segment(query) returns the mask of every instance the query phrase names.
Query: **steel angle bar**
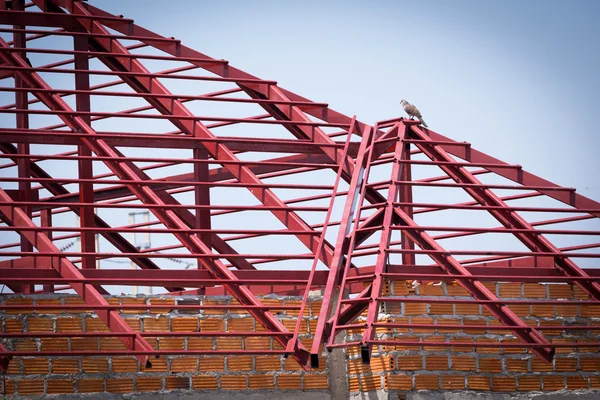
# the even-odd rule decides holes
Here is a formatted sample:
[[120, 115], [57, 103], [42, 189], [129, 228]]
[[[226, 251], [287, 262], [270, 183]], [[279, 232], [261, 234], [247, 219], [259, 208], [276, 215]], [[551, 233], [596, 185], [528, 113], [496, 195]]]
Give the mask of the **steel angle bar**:
[[[178, 101], [167, 101], [149, 98], [146, 100], [160, 112], [170, 118], [171, 122], [188, 135], [201, 139], [205, 138], [214, 139], [214, 135], [203, 125], [199, 121], [192, 119], [180, 118], [180, 116], [194, 116]], [[295, 213], [285, 210], [279, 211], [274, 211], [273, 214], [290, 229], [309, 231], [313, 229]], [[244, 166], [236, 167], [226, 163], [224, 167], [243, 184], [254, 185], [261, 184], [260, 180], [251, 170]], [[133, 82], [129, 77], [122, 77], [137, 91], [156, 93], [168, 93], [167, 89], [155, 79], [151, 79], [146, 82], [137, 81]], [[219, 143], [206, 143], [202, 143], [214, 159], [240, 161], [227, 147]], [[273, 205], [285, 207], [285, 203], [276, 196], [271, 190], [263, 188], [250, 188], [251, 193], [266, 206]], [[121, 70], [130, 70], [130, 66], [134, 65], [136, 70], [145, 71], [143, 65], [133, 58], [127, 63], [123, 63], [117, 58], [100, 58], [111, 68]], [[120, 51], [127, 55], [126, 50], [116, 40], [101, 40], [96, 41], [97, 50], [103, 50], [112, 49], [112, 52]], [[313, 253], [318, 245], [318, 238], [304, 236], [299, 238]], [[97, 23], [92, 26], [92, 22], [82, 21], [88, 31], [107, 32], [105, 28]], [[88, 14], [87, 8], [75, 3], [75, 13]], [[330, 264], [331, 254], [325, 251], [321, 258], [326, 265]]]
[[361, 347], [361, 355], [363, 364], [369, 364], [371, 357], [371, 346], [369, 343], [375, 336], [375, 329], [373, 324], [376, 322], [379, 314], [380, 302], [377, 300], [381, 294], [383, 278], [382, 274], [386, 272], [386, 267], [389, 261], [389, 254], [387, 250], [391, 241], [392, 232], [391, 228], [394, 217], [394, 203], [400, 191], [401, 186], [395, 182], [400, 178], [405, 179], [404, 175], [406, 170], [401, 163], [409, 149], [402, 141], [406, 134], [407, 129], [406, 125], [402, 125], [398, 131], [391, 174], [392, 178], [392, 182], [388, 189], [387, 199], [384, 208], [384, 213], [381, 228], [381, 237], [379, 243], [379, 249], [375, 266], [370, 300], [368, 307], [366, 322], [362, 340], [364, 343]]
[[[465, 187], [465, 191], [482, 206], [493, 206], [487, 211], [505, 227], [511, 229], [521, 229], [534, 230], [535, 228], [513, 210], [503, 201], [490, 190], [482, 187]], [[589, 277], [586, 273], [571, 260], [563, 256], [561, 251], [542, 235], [527, 233], [514, 233], [514, 236], [533, 252], [539, 252], [556, 254], [555, 265], [568, 276]], [[472, 185], [481, 185], [480, 181], [465, 168], [451, 165], [440, 165], [439, 167], [457, 182]], [[433, 161], [455, 161], [441, 146], [422, 143], [416, 145]], [[593, 299], [600, 301], [600, 284], [594, 282], [578, 281], [575, 283]], [[410, 128], [418, 138], [426, 142], [430, 138], [419, 128], [414, 126]]]
[[[93, 138], [95, 131], [79, 117], [73, 117], [66, 114], [60, 118], [75, 131], [85, 132], [90, 135], [90, 139], [82, 139], [82, 142], [96, 154], [104, 156], [113, 156], [120, 157], [124, 156], [99, 139]], [[177, 233], [173, 234], [194, 254], [211, 254], [210, 249], [206, 247], [198, 237], [192, 234]], [[106, 166], [122, 179], [143, 181], [132, 166], [126, 163], [113, 163], [105, 161]], [[270, 313], [255, 310], [250, 313], [262, 323], [268, 331], [288, 331], [281, 322]], [[259, 305], [260, 301], [246, 288], [240, 285], [224, 285], [241, 304]], [[142, 202], [150, 204], [165, 204], [158, 194], [147, 187], [142, 187], [130, 184], [130, 188]], [[155, 215], [165, 226], [183, 229], [187, 228], [186, 224], [175, 214], [158, 209], [151, 210]], [[236, 278], [220, 261], [203, 261], [203, 265], [218, 278], [235, 280]], [[58, 96], [50, 96], [38, 94], [46, 105], [51, 109], [70, 111], [70, 107]], [[50, 88], [35, 73], [24, 75], [25, 80], [33, 87], [41, 87]], [[8, 58], [6, 53], [0, 53], [7, 63], [26, 65], [25, 61], [14, 56]], [[6, 46], [6, 41], [0, 40], [1, 45]], [[286, 341], [279, 338], [284, 346]], [[301, 354], [295, 355], [295, 357], [302, 358]]]
[[[111, 228], [99, 215], [94, 214], [93, 225], [103, 230], [100, 234], [110, 243], [121, 252], [130, 253], [141, 253], [138, 249], [120, 234], [116, 232], [107, 231]], [[45, 179], [41, 186], [55, 196], [64, 196], [72, 194], [60, 184], [52, 180], [50, 175], [36, 163], [29, 161], [30, 169], [32, 176]], [[147, 258], [139, 258], [137, 257], [131, 260], [142, 269], [151, 269], [155, 270], [160, 268], [154, 262]], [[13, 155], [18, 153], [18, 149], [11, 144], [0, 142], [0, 150], [7, 154]], [[69, 208], [75, 214], [79, 215], [82, 209], [77, 206], [73, 206]], [[165, 290], [174, 291], [182, 290], [182, 288], [174, 288], [166, 287]]]
[[[293, 337], [288, 344], [288, 351], [294, 350], [297, 344], [299, 335], [303, 321], [304, 311], [305, 311], [308, 297], [313, 285], [315, 275], [319, 260], [319, 254], [325, 249], [325, 238], [337, 196], [339, 184], [341, 180], [342, 168], [338, 168], [333, 190], [328, 207], [328, 211], [323, 222], [324, 225], [321, 231], [320, 239], [311, 268], [309, 277], [303, 297]], [[354, 132], [357, 118], [353, 117], [347, 137], [344, 149], [342, 155], [343, 159], [347, 159], [348, 150], [351, 137]], [[318, 355], [315, 357], [311, 349], [311, 366], [313, 366], [313, 360], [318, 365]], [[317, 343], [321, 344], [320, 339]], [[330, 269], [330, 275], [332, 273]], [[335, 261], [335, 252], [334, 259]]]
[[[85, 279], [76, 266], [71, 263], [66, 257], [62, 256], [60, 251], [45, 234], [38, 232], [28, 231], [21, 234], [25, 238], [40, 251], [53, 254], [51, 264], [54, 269], [66, 280], [72, 279], [77, 280]], [[135, 336], [129, 337], [120, 337], [119, 340], [132, 351], [151, 351], [154, 349], [142, 337], [136, 334], [133, 330], [116, 311], [98, 311], [97, 314], [110, 329], [116, 332], [128, 333]], [[90, 283], [83, 283], [73, 282], [70, 285], [83, 301], [91, 305], [108, 306], [109, 304], [98, 291]], [[15, 227], [24, 226], [35, 226], [32, 220], [28, 217], [24, 211], [14, 206], [6, 205], [0, 207], [0, 211], [9, 222]], [[4, 201], [10, 200], [10, 196], [0, 187], [0, 199]], [[145, 366], [148, 362], [147, 355], [141, 354], [137, 357]]]
[[[487, 169], [505, 178], [526, 186], [531, 186], [540, 187], [539, 192], [547, 196], [576, 208], [595, 209], [600, 209], [600, 203], [572, 191], [561, 191], [561, 186], [546, 180], [523, 170], [516, 174], [509, 170], [505, 169], [499, 169], [489, 168]], [[429, 129], [425, 130], [417, 128], [420, 132], [428, 137], [427, 142], [443, 141], [448, 143], [440, 144], [439, 147], [449, 154], [474, 163], [486, 163], [508, 165], [503, 162], [471, 147], [467, 149], [456, 146], [457, 142]], [[595, 217], [600, 217], [600, 213], [594, 213]]]
[[[352, 227], [352, 221], [357, 208], [363, 200], [364, 191], [361, 191], [365, 177], [365, 170], [368, 166], [369, 149], [372, 144], [373, 130], [368, 126], [363, 135], [353, 172], [340, 223], [336, 243], [334, 257], [323, 293], [323, 301], [316, 327], [311, 352], [311, 365], [314, 367], [318, 366], [318, 356], [322, 344], [327, 337], [326, 325], [333, 311], [334, 323], [341, 303], [332, 304], [332, 302], [343, 295], [344, 287], [339, 287], [340, 279], [349, 265], [350, 260], [346, 253], [350, 250], [351, 242], [347, 237]], [[336, 289], [342, 293], [335, 294]]]

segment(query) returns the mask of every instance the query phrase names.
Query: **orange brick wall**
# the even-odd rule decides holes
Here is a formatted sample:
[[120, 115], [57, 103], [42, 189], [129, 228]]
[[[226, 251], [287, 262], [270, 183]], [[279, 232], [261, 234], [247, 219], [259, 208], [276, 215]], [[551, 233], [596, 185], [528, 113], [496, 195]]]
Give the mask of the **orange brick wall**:
[[[382, 309], [381, 318], [391, 322], [478, 325], [482, 329], [424, 329], [402, 328], [378, 331], [382, 338], [424, 342], [421, 348], [388, 345], [375, 348], [370, 365], [362, 365], [357, 349], [346, 351], [349, 391], [394, 390], [465, 390], [511, 392], [536, 390], [553, 391], [557, 390], [600, 389], [600, 357], [594, 348], [585, 347], [586, 343], [599, 341], [598, 331], [543, 331], [550, 341], [582, 343], [578, 348], [558, 350], [554, 361], [547, 365], [525, 349], [501, 348], [501, 343], [517, 341], [506, 331], [489, 331], [484, 328], [499, 323], [479, 306], [465, 305], [394, 303], [388, 302]], [[162, 390], [236, 390], [259, 389], [288, 390], [328, 390], [328, 377], [323, 358], [320, 369], [307, 372], [301, 370], [294, 360], [275, 356], [171, 356], [153, 360], [153, 368], [145, 368], [133, 357], [39, 357], [13, 358], [1, 392], [6, 394], [111, 393], [144, 392]], [[250, 331], [257, 329], [256, 322], [247, 314], [220, 311], [186, 312], [168, 311], [151, 313], [142, 306], [149, 304], [227, 303], [233, 300], [222, 298], [180, 297], [168, 299], [151, 296], [147, 297], [110, 297], [112, 304], [140, 304], [140, 310], [128, 310], [121, 313], [133, 329], [140, 331], [209, 331], [213, 330]], [[46, 314], [10, 312], [2, 313], [2, 332], [57, 332], [108, 331], [107, 326], [83, 307], [69, 314], [54, 310]], [[520, 305], [510, 307], [530, 325], [600, 325], [600, 310], [598, 306], [537, 306]], [[147, 339], [157, 349], [279, 349], [278, 344], [267, 338], [224, 338], [187, 337]], [[34, 351], [62, 350], [125, 349], [116, 338], [74, 338], [11, 339], [2, 341], [9, 349]], [[536, 299], [545, 298], [585, 299], [578, 289], [565, 284], [558, 285], [500, 284], [488, 285], [499, 297]], [[391, 296], [465, 296], [460, 287], [452, 285], [410, 287], [405, 281], [386, 285]], [[34, 304], [83, 304], [76, 296], [64, 295], [22, 297], [17, 295], [4, 295], [2, 304], [30, 302]], [[309, 344], [321, 303], [316, 299], [310, 302], [310, 314], [304, 317], [302, 343]], [[490, 348], [426, 346], [427, 341], [491, 342]], [[265, 299], [269, 304], [297, 305], [299, 298], [280, 297]], [[293, 327], [297, 318], [293, 311], [276, 313], [286, 326]]]
[[[425, 344], [421, 348], [386, 345], [375, 349], [370, 366], [362, 365], [358, 350], [350, 349], [347, 353], [350, 391], [393, 390], [466, 390], [507, 392], [600, 389], [600, 355], [597, 348], [585, 347], [586, 343], [599, 343], [600, 331], [542, 330], [548, 341], [582, 344], [574, 348], [559, 348], [552, 363], [546, 364], [525, 348], [502, 348], [502, 343], [518, 342], [510, 331], [485, 330], [486, 326], [502, 325], [482, 306], [469, 304], [411, 303], [385, 303], [380, 319], [395, 323], [436, 324], [441, 326], [435, 329], [402, 328], [380, 331], [380, 339], [399, 341], [420, 341]], [[581, 325], [600, 326], [600, 305], [538, 305], [516, 304], [508, 307], [531, 326]], [[546, 299], [584, 300], [588, 297], [577, 287], [565, 284], [486, 283], [487, 287], [500, 298], [541, 300]], [[467, 292], [456, 284], [424, 285], [414, 287], [403, 280], [390, 284], [386, 296], [425, 296], [429, 298], [469, 298]], [[491, 343], [490, 347], [481, 348], [452, 346], [444, 347], [427, 346], [426, 342], [476, 342]], [[481, 329], [462, 329], [444, 328], [443, 325], [478, 325]], [[361, 338], [360, 333], [346, 339], [354, 341]]]
[[[109, 392], [114, 394], [163, 390], [236, 390], [259, 389], [302, 390], [327, 390], [328, 383], [323, 360], [320, 368], [305, 373], [294, 360], [276, 356], [228, 356], [172, 356], [151, 359], [152, 367], [147, 368], [134, 357], [115, 356], [71, 357], [16, 357], [10, 363], [2, 393], [24, 395], [41, 394]], [[134, 330], [147, 332], [158, 331], [257, 331], [254, 319], [240, 311], [207, 310], [202, 312], [165, 310], [151, 312], [142, 306], [146, 304], [199, 304], [220, 304], [233, 303], [231, 299], [216, 299], [196, 297], [162, 298], [158, 296], [143, 297], [109, 297], [111, 304], [139, 304], [141, 309], [121, 311], [121, 315]], [[11, 311], [2, 314], [2, 332], [62, 332], [109, 331], [103, 322], [83, 307], [67, 314], [57, 309], [45, 314]], [[280, 350], [280, 344], [269, 338], [158, 337], [146, 339], [157, 350], [176, 349], [202, 350], [231, 349]], [[116, 338], [105, 337], [66, 338], [12, 339], [2, 341], [10, 350], [56, 351], [109, 349], [126, 350], [125, 346]], [[2, 296], [3, 304], [27, 303], [32, 304], [83, 304], [76, 296], [63, 295], [23, 297], [14, 295]], [[304, 343], [310, 343], [310, 329], [314, 329], [316, 317], [312, 315], [313, 309], [317, 314], [321, 303], [315, 300], [310, 305], [302, 337]], [[277, 315], [287, 327], [295, 327], [297, 311], [280, 311]], [[265, 303], [280, 305], [297, 305], [298, 298], [264, 299]]]

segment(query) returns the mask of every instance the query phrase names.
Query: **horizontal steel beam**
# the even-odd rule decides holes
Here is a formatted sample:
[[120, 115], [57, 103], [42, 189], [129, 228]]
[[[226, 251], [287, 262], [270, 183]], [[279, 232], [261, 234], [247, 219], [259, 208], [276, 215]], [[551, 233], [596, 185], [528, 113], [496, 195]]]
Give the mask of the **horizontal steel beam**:
[[[313, 143], [301, 140], [276, 139], [255, 139], [230, 137], [212, 138], [205, 138], [185, 136], [174, 134], [152, 134], [117, 132], [99, 132], [97, 137], [103, 139], [112, 146], [152, 148], [159, 147], [163, 148], [188, 149], [201, 148], [203, 144], [216, 143], [226, 145], [230, 150], [240, 152], [244, 151], [260, 152], [285, 153], [322, 154], [321, 147], [343, 147], [343, 143], [335, 143], [324, 146], [319, 146]], [[69, 145], [78, 145], [86, 134], [64, 131], [6, 128], [0, 128], [0, 134], [3, 142], [16, 143]], [[358, 148], [358, 144], [350, 143], [350, 155], [355, 154]]]
[[[78, 24], [73, 15], [70, 14], [47, 12], [18, 11], [14, 10], [0, 10], [0, 24], [7, 25], [16, 25], [54, 27], [63, 28], [71, 30], [76, 30]], [[130, 19], [114, 17], [87, 17], [90, 19], [97, 19], [106, 23], [110, 21], [126, 26], [134, 21]]]
[[[427, 347], [482, 348], [519, 348], [536, 350], [568, 348], [600, 348], [600, 342], [585, 342], [537, 343], [530, 343], [522, 342], [518, 343], [508, 342], [499, 342], [495, 343], [485, 342], [464, 342], [450, 341], [446, 342], [414, 341], [388, 340], [373, 340], [368, 342], [370, 345], [377, 346], [379, 345], [384, 346], [414, 347]], [[327, 345], [328, 349], [353, 347], [354, 346], [361, 346], [363, 342], [354, 341], [339, 344]]]
[[[137, 119], [166, 120], [174, 118], [168, 115], [158, 114], [136, 114], [119, 112], [81, 111], [64, 111], [46, 110], [24, 109], [0, 109], [0, 114], [13, 114], [44, 115], [63, 115], [83, 117], [96, 117], [100, 116], [114, 118]], [[265, 125], [281, 125], [287, 122], [277, 120], [248, 118], [241, 117], [237, 118], [231, 117], [205, 116], [187, 115], [185, 116], [177, 116], [182, 120], [195, 121], [202, 121], [225, 122], [254, 124]], [[323, 122], [313, 122], [306, 121], [302, 122], [294, 122], [294, 124], [312, 127], [329, 127], [350, 128], [345, 124], [334, 124]], [[167, 75], [171, 78], [179, 75]], [[0, 71], [2, 67], [0, 64]]]

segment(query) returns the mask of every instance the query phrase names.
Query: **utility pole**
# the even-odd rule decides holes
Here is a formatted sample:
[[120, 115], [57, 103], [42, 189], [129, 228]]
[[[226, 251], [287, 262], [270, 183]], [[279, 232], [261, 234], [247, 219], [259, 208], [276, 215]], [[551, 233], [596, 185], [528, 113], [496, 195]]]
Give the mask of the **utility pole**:
[[[97, 232], [94, 236], [95, 246], [95, 250], [99, 253], [99, 246], [100, 242], [99, 239], [99, 235]], [[80, 233], [76, 238], [76, 243], [79, 248], [80, 251], [83, 251], [81, 241], [82, 232], [80, 232]], [[80, 216], [76, 214], [75, 213], [76, 221], [76, 227], [81, 227], [81, 223]], [[96, 269], [100, 269], [100, 261], [98, 257], [96, 257], [95, 262], [95, 267]], [[96, 214], [96, 209], [94, 209], [94, 214]]]
[[[142, 250], [147, 249], [151, 247], [150, 234], [149, 232], [141, 233], [137, 233], [133, 232], [131, 235], [131, 242], [138, 250]], [[148, 223], [150, 218], [150, 211], [136, 211], [128, 213], [128, 218], [129, 226], [135, 225], [137, 223]], [[132, 294], [137, 295], [139, 290], [139, 286], [132, 286]], [[137, 269], [137, 265], [132, 261], [130, 263], [132, 269]], [[153, 294], [153, 289], [150, 285], [148, 292], [148, 294]]]

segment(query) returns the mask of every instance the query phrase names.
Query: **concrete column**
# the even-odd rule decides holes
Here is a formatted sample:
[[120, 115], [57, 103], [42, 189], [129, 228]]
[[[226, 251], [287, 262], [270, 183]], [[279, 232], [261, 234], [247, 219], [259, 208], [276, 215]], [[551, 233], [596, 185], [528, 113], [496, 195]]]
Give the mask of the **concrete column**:
[[[345, 400], [349, 398], [349, 393], [348, 374], [347, 363], [345, 358], [344, 349], [340, 348], [335, 348], [328, 355], [326, 363], [327, 365], [329, 388], [332, 400]], [[328, 315], [328, 319], [332, 317], [335, 312], [339, 295], [339, 288], [336, 288], [333, 293], [332, 298], [332, 303], [330, 309], [330, 315]], [[345, 338], [345, 332], [340, 332], [335, 338], [334, 343], [342, 343]]]

